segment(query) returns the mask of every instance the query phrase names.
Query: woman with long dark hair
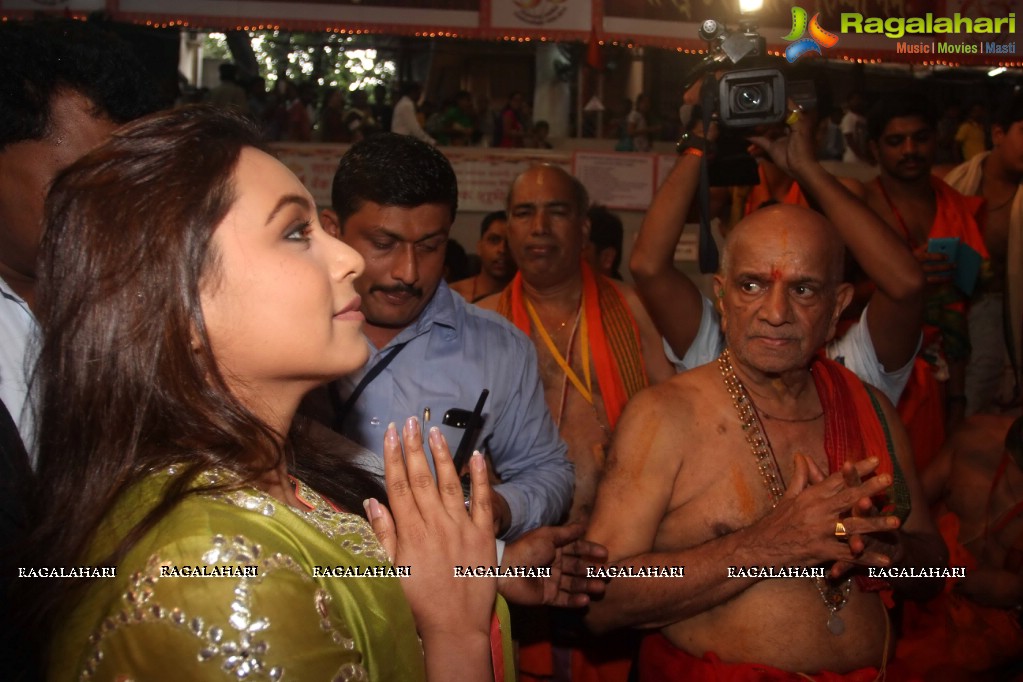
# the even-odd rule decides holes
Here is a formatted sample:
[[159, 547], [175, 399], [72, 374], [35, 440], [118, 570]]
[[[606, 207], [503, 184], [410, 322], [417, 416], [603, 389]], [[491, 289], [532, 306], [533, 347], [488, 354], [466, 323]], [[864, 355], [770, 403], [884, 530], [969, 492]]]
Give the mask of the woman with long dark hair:
[[[49, 195], [38, 308], [43, 343], [35, 378], [40, 411], [37, 521], [30, 562], [39, 567], [81, 567], [56, 580], [24, 581], [48, 679], [216, 680], [223, 679], [349, 680], [486, 679], [491, 672], [490, 630], [495, 581], [454, 579], [452, 566], [496, 564], [487, 478], [481, 456], [472, 458], [473, 506], [467, 515], [456, 476], [439, 433], [421, 434], [415, 420], [387, 432], [384, 453], [391, 517], [375, 479], [352, 465], [311, 449], [293, 420], [300, 398], [314, 386], [362, 366], [368, 355], [353, 281], [364, 265], [357, 253], [321, 229], [314, 201], [296, 177], [261, 147], [255, 130], [235, 115], [199, 107], [167, 112], [135, 122], [61, 174]], [[430, 437], [439, 486], [425, 484], [430, 474], [421, 443]]]

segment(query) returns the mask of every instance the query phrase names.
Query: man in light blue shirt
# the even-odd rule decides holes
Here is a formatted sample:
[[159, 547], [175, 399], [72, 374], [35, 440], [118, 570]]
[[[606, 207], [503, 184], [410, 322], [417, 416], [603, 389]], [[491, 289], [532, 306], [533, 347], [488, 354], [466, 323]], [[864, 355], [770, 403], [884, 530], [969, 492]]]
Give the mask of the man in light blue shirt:
[[[323, 211], [322, 222], [366, 258], [366, 270], [357, 284], [372, 356], [365, 369], [330, 385], [330, 421], [335, 429], [378, 454], [387, 425], [416, 415], [425, 428], [440, 427], [453, 453], [468, 430], [472, 448], [486, 452], [501, 483], [494, 488], [499, 495], [495, 509], [500, 535], [509, 541], [536, 527], [559, 523], [571, 504], [574, 472], [545, 402], [532, 342], [502, 317], [468, 304], [442, 281], [445, 245], [457, 206], [457, 183], [449, 161], [430, 145], [407, 136], [380, 133], [355, 144], [342, 159], [334, 179], [331, 210]], [[485, 388], [489, 392], [476, 430], [471, 416]]]

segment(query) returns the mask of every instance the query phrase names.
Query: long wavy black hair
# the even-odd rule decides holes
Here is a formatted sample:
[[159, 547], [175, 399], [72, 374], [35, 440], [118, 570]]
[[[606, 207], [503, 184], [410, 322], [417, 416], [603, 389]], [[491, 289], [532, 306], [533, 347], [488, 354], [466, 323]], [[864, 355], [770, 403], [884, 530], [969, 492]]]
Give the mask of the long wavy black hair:
[[[159, 113], [132, 123], [58, 176], [49, 194], [39, 273], [38, 319], [42, 332], [41, 352], [33, 380], [39, 407], [38, 519], [30, 543], [34, 565], [80, 565], [103, 518], [126, 490], [153, 472], [175, 464], [183, 470], [160, 501], [102, 563], [115, 565], [128, 549], [195, 488], [195, 475], [216, 466], [235, 471], [245, 486], [285, 461], [293, 461], [292, 471], [345, 508], [361, 514], [363, 498], [383, 495], [377, 480], [348, 461], [307, 447], [301, 433], [278, 434], [232, 394], [218, 368], [205, 331], [199, 292], [205, 279], [217, 276], [218, 258], [211, 237], [235, 201], [234, 170], [244, 147], [263, 148], [257, 131], [242, 117], [200, 106]], [[53, 619], [79, 592], [80, 582], [35, 581], [47, 584], [30, 597], [37, 644], [45, 641]]]

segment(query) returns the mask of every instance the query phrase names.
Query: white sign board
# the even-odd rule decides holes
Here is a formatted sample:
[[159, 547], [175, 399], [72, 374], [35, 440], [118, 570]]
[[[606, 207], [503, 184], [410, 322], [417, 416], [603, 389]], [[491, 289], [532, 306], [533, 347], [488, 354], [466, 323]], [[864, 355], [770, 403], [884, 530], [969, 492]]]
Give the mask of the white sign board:
[[591, 202], [602, 204], [612, 209], [646, 211], [652, 201], [655, 178], [655, 158], [654, 154], [578, 152], [573, 157], [573, 173], [583, 183], [590, 195]]

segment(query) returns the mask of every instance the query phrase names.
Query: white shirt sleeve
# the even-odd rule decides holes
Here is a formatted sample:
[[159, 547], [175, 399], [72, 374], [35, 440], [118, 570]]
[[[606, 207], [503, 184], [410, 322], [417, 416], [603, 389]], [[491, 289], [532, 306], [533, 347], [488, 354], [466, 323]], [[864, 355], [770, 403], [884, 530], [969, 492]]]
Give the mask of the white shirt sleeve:
[[904, 366], [892, 372], [886, 372], [877, 357], [867, 322], [865, 308], [859, 321], [852, 326], [844, 336], [829, 343], [826, 350], [829, 358], [838, 362], [854, 373], [864, 382], [877, 388], [889, 398], [893, 405], [897, 403], [909, 379], [913, 367], [915, 356]]
[[724, 341], [720, 325], [720, 318], [712, 302], [707, 297], [702, 297], [702, 307], [700, 324], [696, 337], [681, 359], [677, 355], [666, 340], [662, 340], [664, 351], [667, 358], [675, 366], [677, 373], [692, 369], [715, 360], [724, 348]]
[[402, 97], [395, 105], [393, 110], [391, 131], [398, 134], [410, 135], [430, 144], [436, 144], [436, 142], [420, 125], [416, 117], [415, 105], [409, 97]]
[[844, 134], [850, 134], [854, 135], [856, 133], [857, 121], [857, 116], [852, 112], [847, 112], [841, 120], [840, 125], [841, 132]]

